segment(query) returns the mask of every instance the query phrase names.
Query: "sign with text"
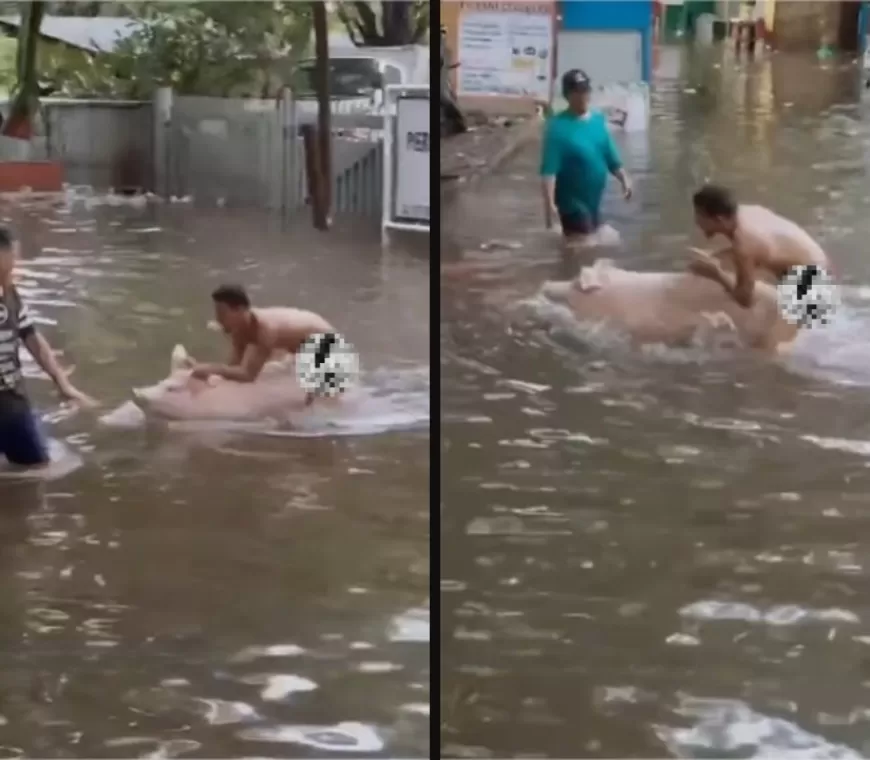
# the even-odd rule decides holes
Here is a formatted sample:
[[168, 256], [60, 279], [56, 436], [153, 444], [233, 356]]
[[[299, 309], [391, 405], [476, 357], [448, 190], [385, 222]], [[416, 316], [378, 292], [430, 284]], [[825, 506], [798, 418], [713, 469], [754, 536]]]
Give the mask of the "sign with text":
[[395, 147], [396, 163], [395, 196], [395, 218], [427, 222], [430, 218], [430, 103], [429, 98], [409, 97], [399, 97], [397, 103]]
[[463, 96], [510, 96], [534, 98], [545, 102], [549, 101], [553, 55], [553, 19], [551, 13], [532, 13], [474, 10], [462, 10], [459, 21], [457, 60], [461, 63], [457, 71], [458, 95]]

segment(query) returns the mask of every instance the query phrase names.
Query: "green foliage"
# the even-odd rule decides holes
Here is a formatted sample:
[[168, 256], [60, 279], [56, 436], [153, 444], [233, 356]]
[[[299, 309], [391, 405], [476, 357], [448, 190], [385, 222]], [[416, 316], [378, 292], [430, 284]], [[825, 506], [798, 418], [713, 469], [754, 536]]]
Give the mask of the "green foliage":
[[62, 95], [116, 97], [136, 99], [149, 97], [158, 86], [171, 86], [180, 94], [223, 96], [235, 95], [270, 96], [281, 83], [277, 72], [285, 67], [288, 59], [296, 59], [306, 54], [310, 42], [312, 22], [308, 4], [296, 2], [200, 2], [178, 3], [150, 2], [131, 4], [130, 9], [140, 27], [112, 52], [94, 56], [87, 65], [69, 69], [61, 64], [43, 72], [44, 79], [52, 82]]
[[15, 39], [11, 37], [0, 37], [0, 97], [5, 97], [14, 87], [16, 80], [15, 64], [16, 56], [17, 43]]
[[336, 14], [346, 28], [348, 34], [355, 45], [380, 47], [405, 45], [425, 42], [428, 38], [430, 22], [430, 9], [428, 0], [393, 0], [389, 2], [367, 2], [346, 0], [335, 4]]

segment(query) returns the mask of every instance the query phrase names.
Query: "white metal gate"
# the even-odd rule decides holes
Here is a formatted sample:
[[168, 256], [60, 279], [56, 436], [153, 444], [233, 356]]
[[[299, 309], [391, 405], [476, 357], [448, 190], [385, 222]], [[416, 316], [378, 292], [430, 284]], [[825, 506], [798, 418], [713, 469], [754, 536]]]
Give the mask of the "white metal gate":
[[[179, 197], [190, 196], [194, 201], [228, 206], [265, 208], [291, 214], [305, 207], [308, 199], [304, 149], [299, 127], [316, 120], [316, 113], [296, 107], [288, 93], [282, 98], [273, 100], [176, 97], [165, 109], [155, 108], [158, 118], [157, 130], [165, 135], [164, 149], [155, 151], [158, 161], [165, 164], [163, 187], [158, 187], [157, 193]], [[334, 112], [332, 116], [333, 135], [332, 148], [333, 211], [337, 214], [350, 213], [376, 216], [380, 213], [382, 192], [383, 116], [379, 114]]]

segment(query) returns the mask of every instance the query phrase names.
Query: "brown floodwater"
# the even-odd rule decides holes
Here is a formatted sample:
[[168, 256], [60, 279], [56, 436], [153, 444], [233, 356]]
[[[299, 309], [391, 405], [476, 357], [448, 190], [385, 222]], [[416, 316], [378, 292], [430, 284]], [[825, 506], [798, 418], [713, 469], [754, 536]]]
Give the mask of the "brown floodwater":
[[636, 181], [636, 198], [626, 205], [612, 187], [604, 212], [623, 235], [623, 247], [606, 253], [627, 269], [659, 270], [683, 267], [686, 246], [701, 240], [692, 227], [691, 192], [707, 178], [729, 184], [746, 201], [765, 204], [800, 222], [826, 246], [843, 280], [843, 304], [834, 325], [802, 334], [791, 356], [776, 362], [731, 351], [653, 348], [633, 352], [615, 336], [562, 323], [552, 328], [513, 309], [547, 278], [572, 276], [583, 261], [560, 261], [555, 236], [543, 230], [537, 175], [538, 145], [530, 146], [445, 213], [442, 230], [441, 335], [442, 438], [441, 743], [444, 757], [727, 757], [858, 758], [870, 754], [870, 348], [870, 110], [861, 100], [864, 88], [854, 63], [777, 55], [752, 63], [734, 60], [731, 50], [693, 56], [665, 49], [654, 90], [650, 133], [619, 138], [625, 160]]
[[382, 253], [376, 229], [351, 225], [324, 235], [311, 231], [308, 218], [282, 224], [263, 214], [183, 206], [114, 206], [84, 192], [67, 205], [0, 201], [0, 216], [18, 231], [25, 245], [19, 285], [50, 340], [76, 368], [77, 385], [103, 401], [105, 412], [131, 399], [130, 388], [164, 378], [173, 345], [183, 342], [196, 357], [224, 357], [224, 340], [204, 327], [211, 316], [209, 293], [221, 280], [242, 281], [261, 304], [292, 304], [315, 310], [329, 318], [357, 347], [372, 402], [347, 429], [249, 431], [171, 428], [157, 423], [131, 429], [103, 426], [96, 415], [62, 410], [46, 381], [35, 376], [28, 383], [48, 426], [57, 460], [46, 479], [26, 479], [0, 469], [0, 757], [424, 757], [429, 747], [429, 382], [428, 241], [409, 239]]

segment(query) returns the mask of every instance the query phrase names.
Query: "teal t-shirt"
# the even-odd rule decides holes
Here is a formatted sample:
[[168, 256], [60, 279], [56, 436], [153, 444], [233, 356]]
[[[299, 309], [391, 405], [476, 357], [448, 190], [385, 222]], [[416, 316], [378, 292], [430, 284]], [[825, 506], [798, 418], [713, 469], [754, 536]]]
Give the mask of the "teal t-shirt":
[[582, 117], [566, 110], [549, 118], [545, 128], [542, 147], [541, 176], [556, 178], [556, 204], [561, 213], [581, 213], [597, 216], [606, 187], [608, 175], [620, 169], [622, 165], [603, 114], [595, 110]]

